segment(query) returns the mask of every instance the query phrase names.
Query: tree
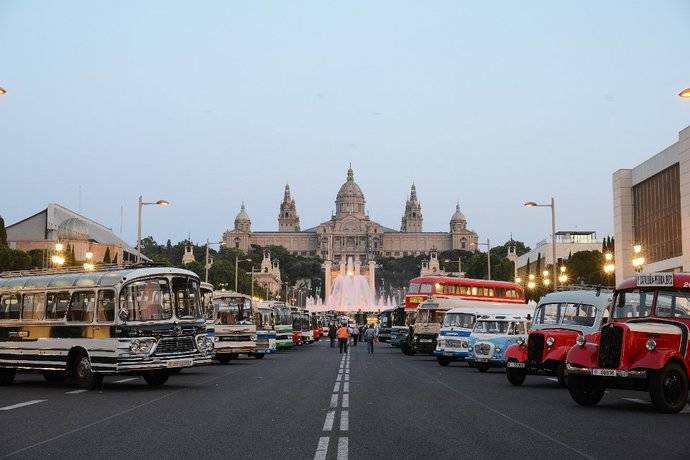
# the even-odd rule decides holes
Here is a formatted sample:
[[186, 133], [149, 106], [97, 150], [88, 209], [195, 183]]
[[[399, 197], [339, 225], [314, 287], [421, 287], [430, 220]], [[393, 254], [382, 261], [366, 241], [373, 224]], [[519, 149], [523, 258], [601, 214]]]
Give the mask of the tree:
[[106, 264], [110, 264], [111, 262], [111, 256], [109, 247], [107, 247], [103, 258], [103, 263]]
[[7, 236], [4, 219], [0, 215], [0, 246], [7, 246]]

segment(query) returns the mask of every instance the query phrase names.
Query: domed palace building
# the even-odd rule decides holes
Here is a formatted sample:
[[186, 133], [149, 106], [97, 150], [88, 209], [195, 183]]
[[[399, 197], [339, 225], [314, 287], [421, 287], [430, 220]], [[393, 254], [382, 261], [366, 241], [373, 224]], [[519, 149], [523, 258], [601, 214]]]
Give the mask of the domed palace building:
[[336, 210], [329, 220], [314, 227], [302, 230], [296, 204], [288, 185], [286, 184], [278, 218], [278, 231], [252, 231], [250, 217], [244, 203], [235, 219], [234, 228], [223, 233], [223, 240], [227, 247], [234, 247], [246, 251], [253, 245], [264, 247], [273, 245], [285, 247], [291, 254], [305, 256], [317, 256], [335, 263], [346, 262], [350, 256], [357, 262], [364, 262], [377, 257], [400, 257], [412, 255], [428, 254], [433, 250], [442, 251], [456, 249], [475, 251], [477, 247], [478, 235], [467, 227], [467, 222], [458, 204], [451, 218], [448, 232], [424, 232], [421, 204], [417, 196], [416, 186], [412, 185], [402, 218], [400, 230], [391, 229], [371, 220], [366, 210], [364, 193], [355, 180], [352, 168], [347, 171], [347, 179], [340, 188], [335, 200]]

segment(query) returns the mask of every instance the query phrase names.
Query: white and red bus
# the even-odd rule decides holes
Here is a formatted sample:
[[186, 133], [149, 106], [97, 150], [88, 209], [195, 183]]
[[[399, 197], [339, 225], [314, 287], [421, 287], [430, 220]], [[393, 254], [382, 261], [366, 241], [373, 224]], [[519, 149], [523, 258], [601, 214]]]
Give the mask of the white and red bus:
[[410, 281], [409, 289], [405, 297], [405, 310], [416, 309], [418, 305], [431, 297], [435, 299], [458, 299], [520, 304], [525, 303], [525, 295], [524, 288], [516, 283], [510, 282], [439, 276], [416, 277]]

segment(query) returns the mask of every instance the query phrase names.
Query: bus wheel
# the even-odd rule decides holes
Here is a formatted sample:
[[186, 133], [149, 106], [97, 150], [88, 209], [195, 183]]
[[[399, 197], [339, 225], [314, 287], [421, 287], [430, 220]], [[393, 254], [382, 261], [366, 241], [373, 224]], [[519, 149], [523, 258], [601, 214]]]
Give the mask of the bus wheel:
[[16, 369], [14, 369], [0, 368], [0, 386], [6, 385], [10, 385], [13, 381], [15, 377], [16, 373]]
[[479, 372], [484, 373], [488, 371], [490, 367], [491, 366], [487, 363], [476, 363], [475, 366]]
[[519, 369], [508, 367], [506, 370], [506, 376], [508, 380], [511, 384], [515, 386], [519, 386], [523, 384], [527, 374], [524, 369]]
[[255, 353], [254, 356], [255, 359], [263, 359], [265, 355], [264, 353]]
[[568, 387], [567, 378], [568, 380], [568, 375], [566, 369], [566, 365], [565, 361], [561, 361], [558, 365], [556, 369], [556, 376], [559, 384], [563, 387]]
[[437, 357], [437, 361], [440, 366], [444, 367], [448, 366], [451, 362], [450, 358], [446, 357]]
[[592, 406], [598, 404], [605, 394], [605, 388], [598, 378], [584, 375], [570, 375], [567, 383], [569, 392], [573, 400], [580, 405], [585, 406]]
[[168, 369], [168, 374], [173, 375], [178, 374], [184, 369], [182, 368], [174, 368], [169, 370]]
[[225, 354], [218, 354], [217, 353], [216, 358], [220, 363], [221, 364], [227, 364], [231, 359], [231, 355]]
[[72, 372], [72, 377], [76, 386], [82, 389], [91, 390], [98, 388], [102, 384], [103, 376], [93, 372], [88, 354], [81, 352], [76, 355], [73, 361]]
[[62, 383], [65, 381], [65, 373], [60, 371], [44, 371], [42, 374], [47, 383], [53, 383], [57, 384]]
[[687, 405], [688, 395], [688, 379], [682, 367], [678, 363], [671, 362], [664, 367], [661, 371], [653, 373], [650, 377], [649, 392], [653, 403], [657, 410], [664, 413], [676, 413], [680, 411]]
[[143, 375], [144, 379], [148, 385], [156, 387], [164, 385], [167, 381], [169, 377], [168, 371], [151, 371]]

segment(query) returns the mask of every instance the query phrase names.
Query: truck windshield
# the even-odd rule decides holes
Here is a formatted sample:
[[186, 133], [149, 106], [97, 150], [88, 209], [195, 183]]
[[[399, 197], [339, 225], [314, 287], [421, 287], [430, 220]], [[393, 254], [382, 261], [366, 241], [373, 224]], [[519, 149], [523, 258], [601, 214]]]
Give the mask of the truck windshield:
[[221, 297], [223, 298], [214, 299], [213, 304], [217, 311], [217, 321], [219, 324], [230, 325], [237, 325], [254, 324], [251, 315], [251, 300], [241, 297]]
[[654, 291], [642, 291], [636, 288], [635, 290], [623, 291], [618, 292], [614, 301], [613, 314], [613, 318], [636, 318], [649, 316], [651, 312], [652, 301], [654, 296]]
[[468, 329], [472, 329], [474, 325], [476, 317], [473, 313], [448, 313], [445, 317], [443, 324], [444, 327], [456, 327]]
[[508, 328], [510, 323], [506, 321], [485, 321], [481, 320], [476, 322], [473, 331], [474, 333], [493, 334], [507, 334]]

